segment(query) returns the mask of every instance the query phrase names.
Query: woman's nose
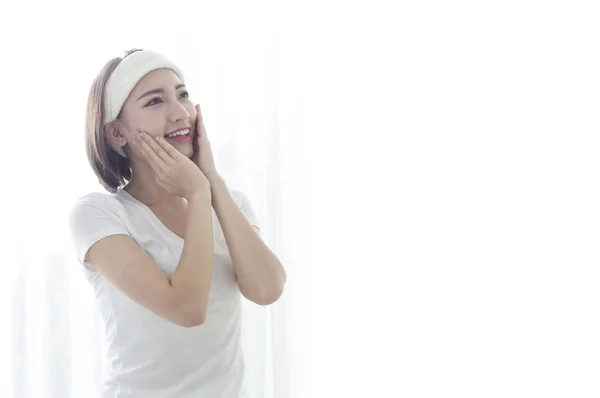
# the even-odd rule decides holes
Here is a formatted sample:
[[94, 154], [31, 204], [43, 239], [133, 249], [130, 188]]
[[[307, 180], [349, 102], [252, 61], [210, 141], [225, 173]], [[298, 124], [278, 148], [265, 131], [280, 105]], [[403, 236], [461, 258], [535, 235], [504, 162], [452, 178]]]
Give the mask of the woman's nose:
[[175, 122], [180, 120], [189, 119], [190, 115], [183, 105], [184, 104], [178, 103], [180, 102], [176, 102], [171, 106], [170, 113], [170, 117], [174, 123]]

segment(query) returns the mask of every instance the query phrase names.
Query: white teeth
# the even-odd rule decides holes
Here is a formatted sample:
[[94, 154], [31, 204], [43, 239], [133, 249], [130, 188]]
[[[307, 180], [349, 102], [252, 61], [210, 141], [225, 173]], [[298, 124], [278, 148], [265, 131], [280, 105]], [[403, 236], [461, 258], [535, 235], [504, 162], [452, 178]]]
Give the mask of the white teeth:
[[174, 133], [168, 134], [167, 133], [166, 138], [173, 138], [177, 136], [180, 136], [188, 134], [190, 131], [189, 129], [185, 129]]

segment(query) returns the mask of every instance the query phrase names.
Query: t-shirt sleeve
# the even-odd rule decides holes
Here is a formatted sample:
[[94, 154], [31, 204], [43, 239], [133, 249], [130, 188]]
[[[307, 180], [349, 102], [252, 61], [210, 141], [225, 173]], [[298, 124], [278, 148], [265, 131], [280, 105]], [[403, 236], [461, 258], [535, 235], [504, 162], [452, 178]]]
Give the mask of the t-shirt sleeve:
[[240, 209], [250, 224], [254, 227], [256, 231], [260, 234], [260, 228], [259, 224], [258, 219], [249, 199], [246, 194], [238, 190], [234, 190], [232, 193]]
[[69, 229], [76, 254], [79, 262], [87, 268], [91, 270], [88, 264], [84, 262], [85, 256], [90, 247], [103, 238], [108, 236], [121, 234], [131, 236], [125, 225], [119, 216], [114, 204], [110, 203], [110, 197], [102, 198], [101, 194], [97, 196], [93, 195], [89, 195], [80, 199], [76, 203], [71, 210], [69, 217]]

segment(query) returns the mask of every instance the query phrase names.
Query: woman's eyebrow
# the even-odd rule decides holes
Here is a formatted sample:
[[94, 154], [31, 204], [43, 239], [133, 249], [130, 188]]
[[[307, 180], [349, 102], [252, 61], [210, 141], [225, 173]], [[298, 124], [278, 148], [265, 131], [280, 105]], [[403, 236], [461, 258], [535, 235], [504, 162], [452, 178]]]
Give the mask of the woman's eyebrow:
[[[148, 91], [140, 96], [136, 101], [138, 101], [143, 98], [149, 95], [154, 94], [163, 93], [165, 92], [164, 89], [160, 88], [156, 88], [158, 89], [153, 89]], [[177, 90], [183, 87], [185, 87], [185, 84], [179, 84], [175, 86], [175, 90]]]

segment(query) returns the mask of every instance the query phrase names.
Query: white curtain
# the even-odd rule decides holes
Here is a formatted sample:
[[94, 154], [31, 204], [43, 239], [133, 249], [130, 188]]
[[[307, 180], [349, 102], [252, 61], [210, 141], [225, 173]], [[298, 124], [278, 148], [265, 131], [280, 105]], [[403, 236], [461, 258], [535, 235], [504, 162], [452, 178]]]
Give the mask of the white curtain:
[[[192, 100], [200, 103], [219, 169], [230, 186], [244, 191], [249, 197], [260, 220], [263, 238], [285, 264], [291, 280], [294, 264], [287, 262], [282, 238], [283, 202], [281, 147], [282, 129], [294, 124], [297, 99], [280, 91], [281, 68], [277, 8], [268, 1], [230, 4], [213, 2], [198, 5], [194, 2], [164, 3], [102, 1], [87, 9], [75, 3], [15, 6], [3, 15], [18, 19], [28, 14], [28, 25], [35, 28], [35, 34], [18, 36], [4, 55], [16, 62], [3, 68], [11, 97], [3, 99], [3, 130], [19, 132], [21, 138], [3, 159], [3, 191], [8, 201], [3, 207], [2, 244], [4, 271], [0, 301], [0, 396], [19, 398], [78, 398], [95, 396], [103, 377], [105, 343], [103, 332], [90, 287], [85, 280], [73, 252], [66, 224], [69, 208], [77, 198], [91, 191], [102, 191], [85, 159], [83, 126], [87, 93], [93, 79], [105, 62], [131, 48], [151, 49], [164, 54], [180, 65], [185, 73]], [[262, 307], [244, 300], [243, 323], [243, 344], [247, 365], [246, 385], [252, 398], [289, 396], [289, 361], [286, 340], [286, 310], [291, 294], [287, 292], [274, 306]]]

